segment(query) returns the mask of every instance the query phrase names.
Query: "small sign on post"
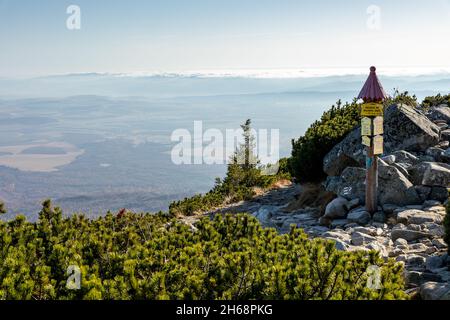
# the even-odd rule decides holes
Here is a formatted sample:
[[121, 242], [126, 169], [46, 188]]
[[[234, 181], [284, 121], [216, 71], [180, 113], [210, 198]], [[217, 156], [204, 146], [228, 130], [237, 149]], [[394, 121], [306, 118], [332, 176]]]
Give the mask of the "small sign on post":
[[383, 114], [383, 105], [379, 103], [364, 103], [362, 106], [361, 112], [361, 116], [366, 116], [373, 117], [382, 116]]
[[368, 147], [372, 146], [371, 145], [371, 138], [367, 136], [362, 136], [362, 144]]
[[383, 136], [379, 135], [373, 138], [373, 146], [374, 150], [373, 154], [376, 155], [382, 155], [384, 152], [383, 143], [384, 141]]
[[372, 134], [372, 122], [370, 118], [366, 117], [363, 117], [361, 121], [361, 135], [364, 136], [371, 136]]
[[379, 116], [373, 120], [373, 135], [377, 136], [380, 135], [384, 134], [384, 130], [383, 125], [384, 120], [383, 117]]

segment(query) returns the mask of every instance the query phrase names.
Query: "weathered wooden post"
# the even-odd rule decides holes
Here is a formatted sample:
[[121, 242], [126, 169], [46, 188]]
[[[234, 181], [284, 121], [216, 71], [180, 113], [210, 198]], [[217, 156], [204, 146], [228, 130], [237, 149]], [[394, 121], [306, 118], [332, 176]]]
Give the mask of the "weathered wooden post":
[[366, 179], [366, 210], [372, 214], [376, 212], [378, 207], [377, 192], [378, 194], [378, 156], [383, 154], [383, 106], [382, 101], [388, 98], [376, 74], [376, 68], [372, 66], [370, 69], [370, 74], [357, 99], [362, 99], [364, 102], [361, 109], [361, 126], [362, 142], [366, 147], [366, 166], [367, 170]]

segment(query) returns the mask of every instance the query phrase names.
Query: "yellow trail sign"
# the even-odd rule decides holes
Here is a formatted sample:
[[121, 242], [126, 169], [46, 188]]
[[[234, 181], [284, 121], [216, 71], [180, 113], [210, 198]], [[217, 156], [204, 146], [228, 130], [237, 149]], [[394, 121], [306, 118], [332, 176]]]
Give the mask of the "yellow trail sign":
[[381, 135], [384, 133], [383, 122], [383, 117], [379, 116], [373, 120], [373, 128], [374, 126], [373, 132], [374, 130], [373, 135]]
[[362, 136], [362, 144], [369, 147], [371, 146], [371, 138], [367, 136]]
[[378, 103], [364, 103], [366, 104], [362, 104], [361, 112], [361, 116], [366, 116], [373, 117], [382, 116], [383, 114], [383, 105]]
[[380, 155], [384, 153], [383, 143], [384, 141], [383, 136], [375, 136], [373, 139], [373, 146], [374, 150], [373, 154], [376, 155]]
[[372, 122], [370, 118], [366, 117], [365, 117], [361, 119], [361, 135], [364, 136], [371, 136], [372, 134]]

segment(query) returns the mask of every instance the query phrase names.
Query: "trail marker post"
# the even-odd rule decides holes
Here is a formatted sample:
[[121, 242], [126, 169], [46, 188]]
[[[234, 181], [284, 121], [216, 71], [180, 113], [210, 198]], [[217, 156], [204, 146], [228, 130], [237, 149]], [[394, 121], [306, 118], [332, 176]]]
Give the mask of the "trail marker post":
[[383, 135], [384, 131], [383, 124], [383, 106], [382, 102], [387, 98], [387, 96], [377, 76], [375, 67], [370, 67], [370, 74], [357, 99], [362, 99], [364, 102], [361, 107], [361, 126], [362, 144], [366, 146], [366, 167], [367, 171], [366, 176], [366, 192], [365, 199], [367, 211], [372, 214], [376, 212], [378, 207], [378, 202], [377, 198], [378, 192], [378, 156], [384, 154], [383, 141]]

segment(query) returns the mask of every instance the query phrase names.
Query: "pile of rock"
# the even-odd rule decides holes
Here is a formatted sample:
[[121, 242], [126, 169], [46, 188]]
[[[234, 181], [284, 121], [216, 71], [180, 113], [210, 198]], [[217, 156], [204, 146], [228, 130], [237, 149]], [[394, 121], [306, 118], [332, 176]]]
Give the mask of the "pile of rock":
[[336, 194], [337, 198], [328, 204], [325, 213], [319, 220], [321, 225], [338, 229], [324, 235], [328, 238], [336, 240], [338, 248], [348, 250], [378, 248], [384, 256], [393, 257], [405, 264], [406, 268], [405, 276], [408, 287], [412, 290], [420, 291], [422, 298], [450, 298], [450, 273], [447, 266], [449, 261], [446, 251], [446, 245], [442, 239], [444, 232], [442, 222], [445, 215], [444, 205], [448, 200], [450, 181], [450, 128], [450, 107], [443, 105], [433, 108], [426, 114], [412, 107], [404, 105], [393, 105], [387, 109], [385, 116], [385, 147], [386, 155], [379, 160], [379, 211], [372, 216], [361, 206], [365, 199], [365, 151], [360, 142], [360, 128], [355, 129], [340, 143], [334, 147], [324, 160], [324, 170], [328, 175], [325, 185], [327, 190]]
[[[432, 122], [425, 114], [412, 107], [404, 105], [393, 105], [387, 109], [385, 125], [385, 149], [388, 154], [379, 160], [379, 205], [390, 204], [401, 206], [416, 204], [420, 204], [427, 200], [447, 201], [448, 195], [447, 189], [450, 185], [450, 159], [449, 136], [441, 133], [449, 128], [438, 115], [437, 111], [430, 113], [436, 123]], [[324, 171], [329, 175], [325, 184], [327, 189], [349, 200], [358, 199], [363, 203], [365, 192], [364, 182], [366, 173], [364, 156], [365, 150], [361, 143], [360, 127], [352, 132], [327, 155], [324, 160]], [[450, 113], [450, 107], [439, 106], [439, 114], [445, 114]]]

